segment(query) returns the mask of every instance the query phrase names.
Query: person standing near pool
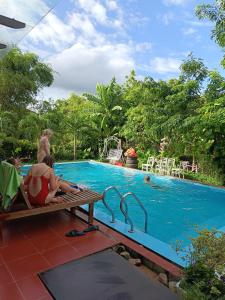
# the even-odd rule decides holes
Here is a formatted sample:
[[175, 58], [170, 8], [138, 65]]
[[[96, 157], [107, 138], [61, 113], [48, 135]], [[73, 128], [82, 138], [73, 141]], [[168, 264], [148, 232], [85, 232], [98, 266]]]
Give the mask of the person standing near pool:
[[42, 133], [42, 135], [40, 139], [37, 154], [37, 159], [38, 163], [41, 163], [45, 157], [46, 156], [50, 155], [50, 145], [49, 141], [53, 134], [53, 131], [50, 129], [45, 129]]

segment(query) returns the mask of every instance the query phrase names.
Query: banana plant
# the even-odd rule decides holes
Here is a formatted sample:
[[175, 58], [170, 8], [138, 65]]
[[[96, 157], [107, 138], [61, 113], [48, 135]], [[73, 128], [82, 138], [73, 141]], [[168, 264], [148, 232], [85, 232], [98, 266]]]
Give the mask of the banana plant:
[[100, 127], [102, 138], [115, 134], [117, 130], [119, 117], [121, 114], [120, 112], [124, 109], [119, 104], [121, 100], [121, 90], [119, 86], [114, 79], [113, 79], [108, 86], [100, 84], [96, 84], [96, 95], [84, 94], [87, 99], [97, 104], [97, 110], [94, 115], [98, 121]]

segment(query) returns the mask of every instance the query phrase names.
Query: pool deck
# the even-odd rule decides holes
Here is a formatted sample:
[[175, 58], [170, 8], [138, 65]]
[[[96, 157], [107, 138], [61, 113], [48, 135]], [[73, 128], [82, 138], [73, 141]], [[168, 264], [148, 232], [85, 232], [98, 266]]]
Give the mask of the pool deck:
[[141, 256], [158, 265], [174, 276], [180, 277], [180, 270], [178, 267], [140, 245], [134, 242], [110, 228], [96, 221], [94, 223], [100, 225], [100, 230], [87, 233], [83, 236], [71, 238], [65, 237], [65, 233], [73, 229], [82, 230], [87, 227], [86, 219], [86, 215], [79, 212], [79, 218], [72, 216], [68, 211], [61, 211], [45, 215], [34, 216], [28, 218], [7, 223], [4, 228], [4, 240], [0, 245], [0, 299], [11, 300], [43, 300], [52, 299], [47, 290], [39, 279], [37, 273], [67, 262], [114, 246], [121, 243], [140, 254]]

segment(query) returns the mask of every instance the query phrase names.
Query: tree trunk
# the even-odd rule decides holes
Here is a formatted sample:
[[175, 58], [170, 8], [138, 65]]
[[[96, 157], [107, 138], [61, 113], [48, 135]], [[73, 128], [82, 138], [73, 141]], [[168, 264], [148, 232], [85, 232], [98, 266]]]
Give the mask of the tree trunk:
[[77, 146], [76, 141], [76, 134], [74, 134], [74, 147], [73, 151], [74, 149], [73, 154], [73, 159], [76, 160], [76, 150]]

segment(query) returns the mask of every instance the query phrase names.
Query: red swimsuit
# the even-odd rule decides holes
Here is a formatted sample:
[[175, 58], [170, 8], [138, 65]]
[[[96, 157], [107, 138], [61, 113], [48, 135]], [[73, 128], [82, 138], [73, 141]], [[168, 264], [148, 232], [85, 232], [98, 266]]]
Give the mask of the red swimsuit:
[[43, 176], [38, 176], [38, 178], [35, 176], [29, 175], [27, 184], [29, 184], [29, 183], [32, 178], [35, 184], [35, 180], [36, 182], [39, 177], [41, 181], [41, 189], [40, 191], [35, 197], [30, 194], [29, 189], [28, 190], [28, 198], [31, 204], [36, 205], [44, 205], [46, 204], [45, 201], [49, 193], [49, 189], [48, 185], [49, 183], [49, 179], [48, 179], [42, 175]]

